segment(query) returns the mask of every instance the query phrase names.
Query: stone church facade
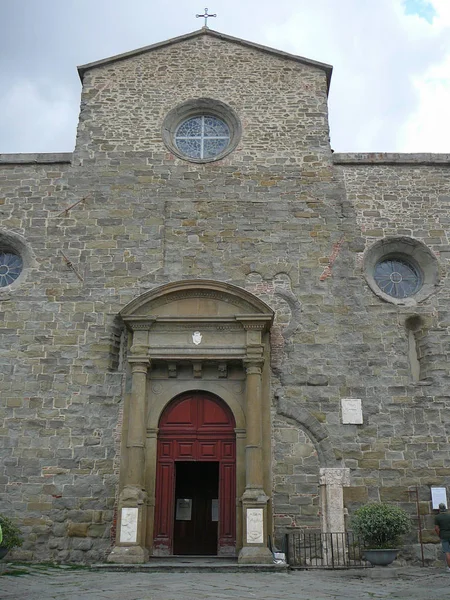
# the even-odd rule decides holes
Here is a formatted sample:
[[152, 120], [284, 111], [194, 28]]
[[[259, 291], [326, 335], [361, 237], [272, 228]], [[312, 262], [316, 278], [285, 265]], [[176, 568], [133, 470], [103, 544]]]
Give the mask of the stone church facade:
[[[449, 311], [450, 155], [336, 154], [330, 148], [327, 101], [332, 67], [205, 29], [143, 49], [80, 67], [82, 85], [81, 109], [75, 149], [71, 154], [0, 155], [0, 260], [1, 512], [17, 519], [25, 535], [24, 547], [14, 555], [26, 560], [144, 562], [151, 556], [178, 554], [236, 555], [241, 563], [270, 562], [269, 537], [279, 543], [284, 533], [300, 527], [331, 532], [351, 528], [351, 513], [363, 503], [382, 500], [398, 503], [414, 516], [416, 485], [428, 558], [437, 557], [430, 488], [450, 486]], [[412, 535], [410, 559], [418, 553], [417, 538]]]

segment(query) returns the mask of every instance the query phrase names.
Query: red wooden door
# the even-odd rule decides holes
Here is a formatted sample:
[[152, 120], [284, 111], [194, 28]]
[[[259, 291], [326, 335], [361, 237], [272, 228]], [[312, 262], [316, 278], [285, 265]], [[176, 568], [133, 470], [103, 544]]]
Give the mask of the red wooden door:
[[[176, 535], [183, 535], [183, 531], [194, 537], [191, 544], [177, 542], [177, 548], [182, 548], [184, 553], [212, 553], [201, 548], [211, 547], [212, 532], [208, 537], [209, 541], [207, 546], [195, 537], [195, 531], [202, 531], [201, 519], [204, 518], [204, 529], [211, 532], [216, 522], [217, 554], [232, 554], [235, 547], [236, 509], [235, 428], [233, 415], [225, 403], [216, 396], [200, 392], [193, 392], [174, 399], [165, 410], [161, 417], [159, 425], [156, 480], [154, 554], [159, 555], [171, 555], [174, 549], [174, 522], [177, 521]], [[214, 504], [214, 500], [206, 489], [201, 493], [202, 483], [200, 474], [196, 485], [199, 489], [194, 498], [175, 498], [176, 482], [176, 462], [181, 469], [181, 463], [190, 461], [218, 462], [218, 507]], [[195, 520], [195, 525], [178, 523], [182, 520]], [[186, 495], [188, 489], [184, 483], [179, 493]], [[189, 499], [192, 505], [189, 510]], [[210, 480], [209, 489], [213, 485]]]

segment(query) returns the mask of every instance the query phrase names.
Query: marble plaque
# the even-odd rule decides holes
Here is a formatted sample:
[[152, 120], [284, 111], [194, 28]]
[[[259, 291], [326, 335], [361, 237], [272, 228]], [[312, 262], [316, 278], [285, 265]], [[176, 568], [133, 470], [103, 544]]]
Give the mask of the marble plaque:
[[363, 419], [361, 399], [353, 399], [347, 398], [345, 399], [341, 399], [342, 417], [342, 424], [363, 424]]
[[136, 543], [137, 541], [138, 508], [124, 507], [126, 508], [122, 508], [121, 519], [120, 542], [125, 543]]
[[252, 544], [250, 543], [259, 544], [264, 543], [263, 511], [263, 509], [247, 509], [247, 544]]
[[431, 487], [432, 509], [439, 510], [439, 503], [444, 503], [447, 509], [447, 493], [445, 487]]

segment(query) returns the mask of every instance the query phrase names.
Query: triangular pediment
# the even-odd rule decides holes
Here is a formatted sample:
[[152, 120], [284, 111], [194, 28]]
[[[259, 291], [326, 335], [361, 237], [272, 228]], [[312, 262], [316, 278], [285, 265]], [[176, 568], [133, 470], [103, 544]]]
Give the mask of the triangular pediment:
[[329, 87], [332, 73], [332, 66], [327, 64], [312, 60], [275, 49], [239, 38], [231, 36], [203, 27], [202, 29], [180, 36], [124, 53], [83, 65], [78, 67], [78, 72], [81, 80], [83, 81], [84, 74], [89, 70], [109, 65], [113, 63], [131, 58], [176, 44], [178, 44], [202, 36], [210, 36], [230, 43], [239, 45], [284, 59], [298, 62], [305, 65], [322, 70], [326, 73], [328, 87]]

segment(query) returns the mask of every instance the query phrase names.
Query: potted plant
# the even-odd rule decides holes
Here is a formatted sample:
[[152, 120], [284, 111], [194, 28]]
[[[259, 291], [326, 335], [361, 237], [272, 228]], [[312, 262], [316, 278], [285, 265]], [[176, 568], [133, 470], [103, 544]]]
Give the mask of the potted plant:
[[408, 514], [400, 507], [386, 503], [372, 503], [361, 507], [355, 512], [352, 521], [352, 525], [354, 533], [361, 538], [365, 545], [364, 554], [365, 559], [369, 561], [373, 565], [385, 566], [392, 563], [397, 556], [400, 536], [406, 534], [410, 529], [411, 524]]
[[2, 533], [2, 540], [0, 543], [0, 559], [4, 557], [10, 550], [16, 547], [20, 547], [23, 543], [23, 539], [20, 530], [18, 526], [14, 524], [12, 520], [5, 516], [0, 513], [0, 525]]

